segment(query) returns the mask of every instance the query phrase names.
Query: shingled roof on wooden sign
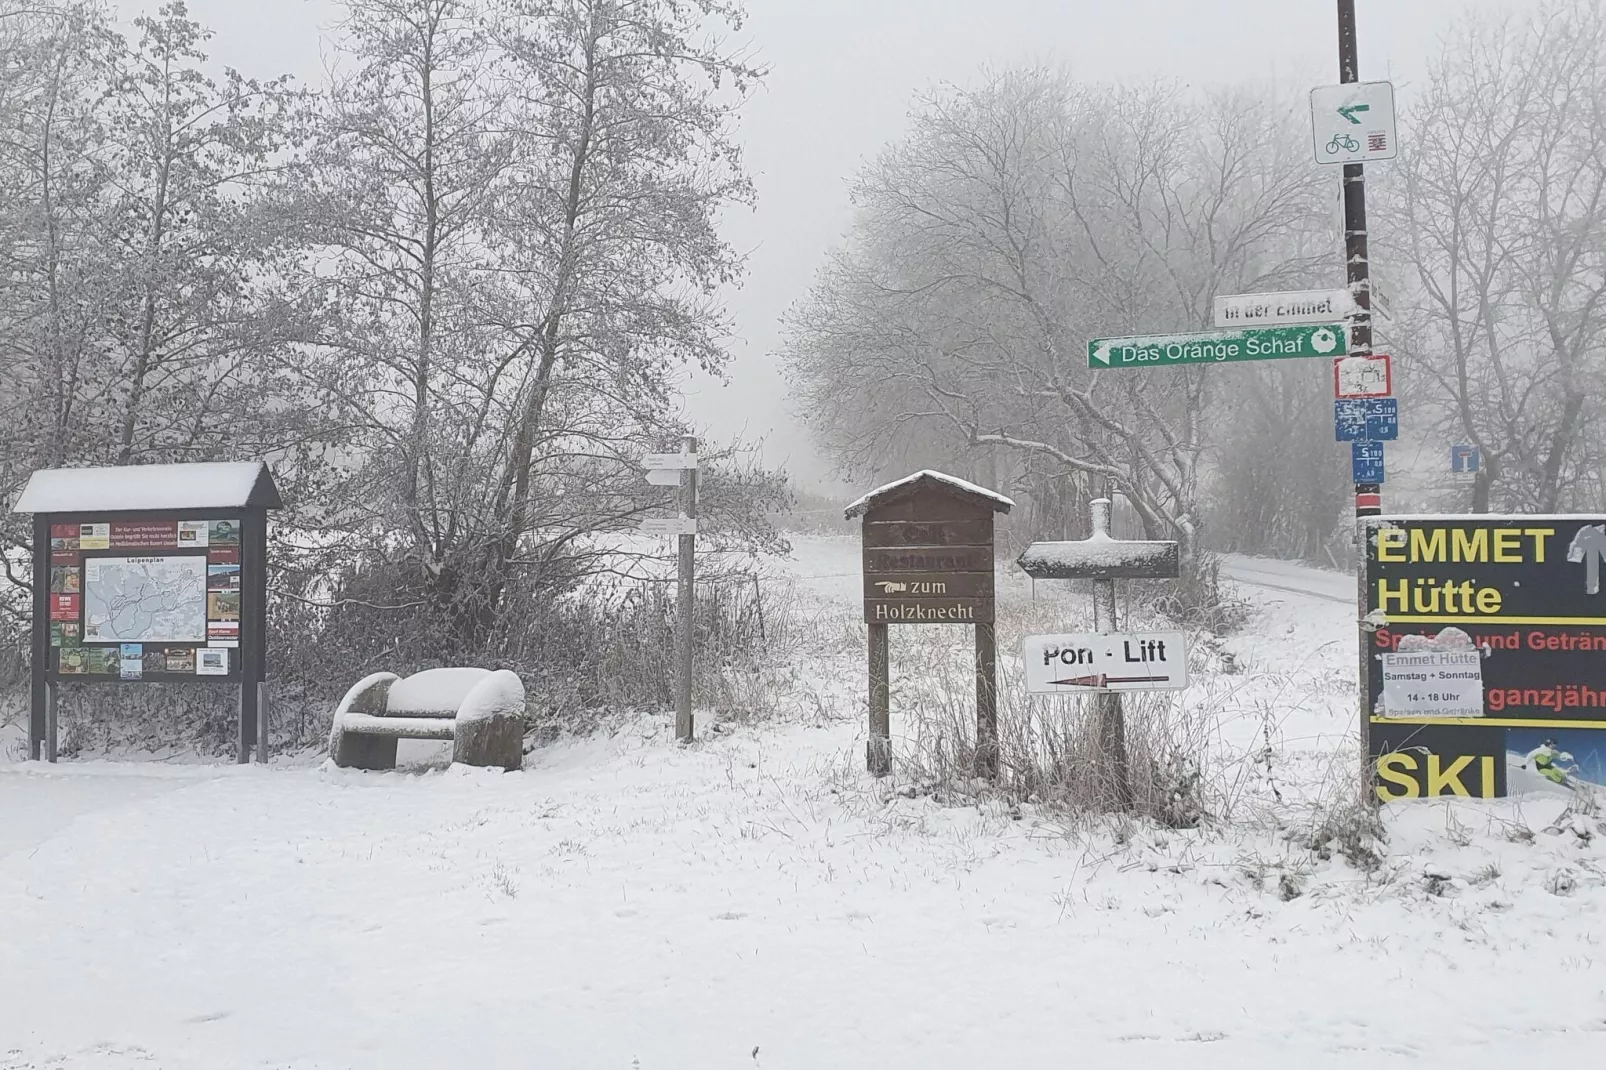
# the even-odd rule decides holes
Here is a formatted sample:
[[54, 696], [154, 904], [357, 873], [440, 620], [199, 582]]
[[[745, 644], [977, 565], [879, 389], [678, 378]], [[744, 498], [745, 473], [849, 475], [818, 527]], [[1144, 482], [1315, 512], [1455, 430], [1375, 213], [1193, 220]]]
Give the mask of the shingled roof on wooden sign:
[[907, 499], [929, 489], [991, 508], [994, 512], [1009, 513], [1015, 504], [1012, 499], [962, 479], [932, 470], [922, 470], [871, 491], [848, 505], [845, 510], [845, 518], [852, 519], [874, 508]]

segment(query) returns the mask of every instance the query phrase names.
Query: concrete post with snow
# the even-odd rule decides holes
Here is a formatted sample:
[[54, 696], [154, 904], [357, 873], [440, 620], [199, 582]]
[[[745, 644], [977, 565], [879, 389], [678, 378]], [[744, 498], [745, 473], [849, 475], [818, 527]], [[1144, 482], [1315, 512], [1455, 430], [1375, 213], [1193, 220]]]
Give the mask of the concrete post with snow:
[[[1129, 807], [1132, 800], [1120, 690], [1174, 689], [1186, 686], [1186, 640], [1181, 634], [1117, 637], [1116, 580], [1124, 578], [1176, 578], [1180, 573], [1180, 549], [1175, 541], [1129, 541], [1110, 536], [1111, 500], [1101, 498], [1091, 501], [1092, 534], [1085, 540], [1032, 543], [1017, 560], [1022, 570], [1035, 579], [1091, 579], [1094, 583], [1095, 638], [1082, 636], [1026, 637], [1022, 647], [1030, 691], [1057, 694], [1091, 693], [1095, 696], [1106, 802], [1118, 810]], [[1111, 674], [1105, 664], [1107, 649], [1139, 669]], [[1037, 656], [1055, 670], [1039, 681]]]

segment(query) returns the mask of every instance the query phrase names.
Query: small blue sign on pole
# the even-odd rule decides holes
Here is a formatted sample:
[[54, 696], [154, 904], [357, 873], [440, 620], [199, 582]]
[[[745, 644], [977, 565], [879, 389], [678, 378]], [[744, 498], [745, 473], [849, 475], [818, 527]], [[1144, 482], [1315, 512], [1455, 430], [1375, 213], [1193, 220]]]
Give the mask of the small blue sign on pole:
[[1381, 441], [1396, 440], [1398, 435], [1398, 400], [1392, 398], [1348, 398], [1335, 400], [1335, 437], [1337, 441], [1356, 441], [1366, 439]]
[[1384, 446], [1382, 442], [1369, 440], [1357, 440], [1352, 442], [1352, 482], [1358, 484], [1380, 484], [1385, 481]]
[[1474, 445], [1456, 445], [1451, 447], [1450, 456], [1450, 469], [1453, 474], [1475, 474], [1481, 469], [1481, 453], [1479, 447]]

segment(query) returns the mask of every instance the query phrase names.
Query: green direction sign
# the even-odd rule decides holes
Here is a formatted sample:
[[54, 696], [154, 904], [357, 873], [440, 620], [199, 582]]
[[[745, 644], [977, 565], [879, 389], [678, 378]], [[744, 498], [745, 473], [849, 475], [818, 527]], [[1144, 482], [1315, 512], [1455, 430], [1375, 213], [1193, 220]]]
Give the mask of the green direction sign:
[[1088, 342], [1088, 366], [1093, 369], [1118, 368], [1145, 368], [1270, 359], [1347, 356], [1347, 331], [1342, 324], [1248, 328], [1239, 330], [1120, 338], [1094, 339]]

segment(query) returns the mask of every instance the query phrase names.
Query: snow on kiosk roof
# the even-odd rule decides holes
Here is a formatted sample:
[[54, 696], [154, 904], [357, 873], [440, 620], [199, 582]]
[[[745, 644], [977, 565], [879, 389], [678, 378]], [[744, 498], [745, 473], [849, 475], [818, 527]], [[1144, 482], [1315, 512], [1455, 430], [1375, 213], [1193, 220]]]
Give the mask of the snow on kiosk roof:
[[935, 487], [953, 496], [990, 506], [996, 512], [1008, 513], [1015, 503], [1009, 498], [965, 480], [932, 470], [921, 470], [869, 492], [845, 507], [845, 519], [852, 519], [873, 508], [908, 498], [928, 488]]
[[279, 509], [283, 504], [266, 462], [208, 462], [35, 470], [13, 508], [16, 513], [71, 513], [234, 508]]

